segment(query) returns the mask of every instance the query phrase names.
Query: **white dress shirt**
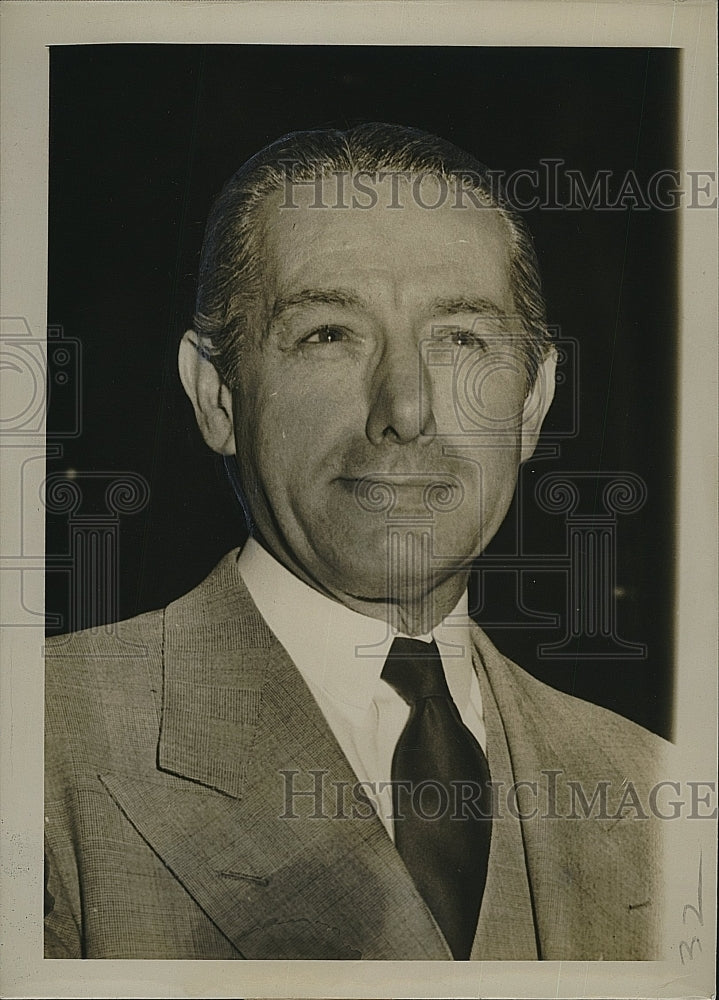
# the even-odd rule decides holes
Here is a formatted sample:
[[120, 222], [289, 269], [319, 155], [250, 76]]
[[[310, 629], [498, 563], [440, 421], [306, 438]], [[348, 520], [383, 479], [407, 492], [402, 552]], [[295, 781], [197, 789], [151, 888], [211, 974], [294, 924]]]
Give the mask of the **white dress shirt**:
[[[409, 706], [380, 675], [394, 637], [404, 634], [393, 632], [386, 622], [360, 614], [317, 592], [286, 569], [255, 540], [249, 538], [238, 559], [238, 569], [260, 613], [299, 670], [359, 781], [365, 783], [365, 788], [388, 832], [393, 837], [391, 788], [389, 784], [394, 748], [409, 717]], [[437, 644], [449, 689], [463, 721], [484, 749], [486, 744], [480, 689], [473, 666], [467, 595], [466, 590], [453, 610], [429, 634], [412, 638]]]

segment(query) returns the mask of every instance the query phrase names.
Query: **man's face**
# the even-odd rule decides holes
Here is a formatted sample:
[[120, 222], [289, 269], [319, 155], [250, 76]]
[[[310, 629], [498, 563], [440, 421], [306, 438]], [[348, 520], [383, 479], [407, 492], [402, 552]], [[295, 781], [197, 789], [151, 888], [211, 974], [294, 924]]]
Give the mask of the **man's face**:
[[[518, 327], [509, 276], [508, 227], [495, 209], [455, 208], [453, 195], [438, 209], [423, 208], [438, 201], [437, 181], [425, 177], [417, 200], [408, 182], [400, 185], [401, 208], [391, 208], [389, 184], [378, 182], [375, 208], [312, 208], [315, 190], [296, 189], [295, 208], [281, 208], [284, 195], [278, 192], [264, 205], [264, 291], [256, 326], [242, 350], [239, 384], [233, 395], [236, 452], [247, 501], [264, 541], [280, 560], [325, 592], [372, 600], [402, 597], [397, 588], [419, 596], [468, 565], [497, 531], [513, 495], [520, 456], [522, 410], [527, 388], [526, 371], [515, 345]], [[326, 206], [337, 203], [336, 181], [326, 181], [322, 200]]]

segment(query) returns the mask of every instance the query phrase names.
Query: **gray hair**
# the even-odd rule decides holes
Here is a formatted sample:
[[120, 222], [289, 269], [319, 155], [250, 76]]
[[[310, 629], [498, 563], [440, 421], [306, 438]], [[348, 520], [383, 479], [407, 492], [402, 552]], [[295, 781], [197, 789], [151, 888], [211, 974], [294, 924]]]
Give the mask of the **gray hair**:
[[247, 161], [225, 185], [213, 205], [207, 222], [200, 263], [194, 327], [227, 386], [236, 387], [242, 344], [256, 315], [262, 284], [262, 249], [258, 244], [260, 210], [266, 197], [291, 183], [307, 183], [342, 172], [380, 172], [431, 176], [457, 185], [481, 199], [483, 204], [497, 209], [507, 223], [510, 236], [510, 278], [518, 317], [526, 337], [522, 341], [530, 387], [550, 344], [537, 261], [532, 238], [521, 216], [508, 205], [487, 167], [450, 142], [414, 128], [382, 123], [365, 123], [344, 131], [327, 129], [292, 133], [273, 142]]

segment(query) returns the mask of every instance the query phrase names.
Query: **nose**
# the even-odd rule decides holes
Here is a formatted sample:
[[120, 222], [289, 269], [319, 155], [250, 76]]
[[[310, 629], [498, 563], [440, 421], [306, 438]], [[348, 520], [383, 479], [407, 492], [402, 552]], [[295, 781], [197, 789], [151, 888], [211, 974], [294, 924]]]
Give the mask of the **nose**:
[[432, 389], [428, 371], [419, 346], [415, 343], [403, 343], [398, 340], [392, 341], [388, 339], [372, 379], [370, 406], [366, 428], [367, 437], [374, 444], [389, 443], [406, 444], [423, 437], [432, 437], [437, 433], [432, 402]]

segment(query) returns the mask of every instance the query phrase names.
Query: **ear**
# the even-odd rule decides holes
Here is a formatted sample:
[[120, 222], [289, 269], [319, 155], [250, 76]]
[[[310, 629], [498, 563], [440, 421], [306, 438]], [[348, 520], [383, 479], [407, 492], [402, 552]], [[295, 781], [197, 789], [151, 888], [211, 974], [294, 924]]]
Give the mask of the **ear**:
[[232, 395], [207, 355], [197, 334], [189, 329], [184, 335], [180, 344], [178, 357], [179, 373], [184, 388], [193, 406], [199, 428], [205, 441], [212, 450], [224, 455], [235, 455], [234, 425], [232, 413]]
[[557, 353], [553, 345], [540, 364], [535, 381], [528, 394], [523, 407], [521, 457], [520, 461], [527, 461], [534, 453], [543, 422], [554, 397]]

